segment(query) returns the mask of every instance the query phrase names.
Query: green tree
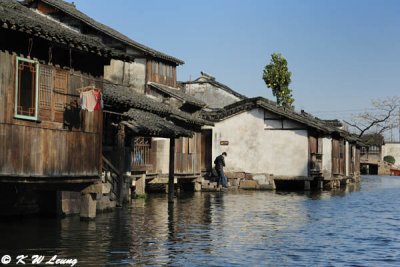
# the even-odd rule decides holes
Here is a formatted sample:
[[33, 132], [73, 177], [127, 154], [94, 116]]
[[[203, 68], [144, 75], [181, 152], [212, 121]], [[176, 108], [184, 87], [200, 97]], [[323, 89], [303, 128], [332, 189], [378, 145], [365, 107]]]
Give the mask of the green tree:
[[271, 60], [270, 64], [266, 65], [263, 72], [263, 78], [268, 88], [271, 88], [273, 93], [277, 100], [277, 104], [281, 106], [291, 106], [294, 101], [292, 94], [292, 90], [288, 87], [291, 82], [291, 73], [288, 69], [287, 64], [287, 60], [279, 53], [273, 53], [271, 56]]
[[395, 158], [393, 156], [389, 155], [388, 155], [383, 158], [385, 162], [387, 162], [393, 164], [395, 163]]

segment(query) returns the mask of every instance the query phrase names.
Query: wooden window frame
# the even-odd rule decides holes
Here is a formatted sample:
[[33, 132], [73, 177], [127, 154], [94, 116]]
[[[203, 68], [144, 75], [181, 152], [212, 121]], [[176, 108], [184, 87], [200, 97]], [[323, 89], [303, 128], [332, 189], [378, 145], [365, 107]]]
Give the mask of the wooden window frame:
[[[39, 100], [38, 102], [39, 94], [39, 62], [34, 60], [24, 58], [16, 56], [16, 70], [15, 93], [15, 97], [14, 118], [29, 120], [36, 121], [38, 120], [38, 106]], [[21, 61], [31, 63], [35, 65], [35, 89], [34, 87], [35, 93], [35, 109], [34, 116], [31, 116], [18, 114], [18, 110], [19, 88], [19, 65]]]

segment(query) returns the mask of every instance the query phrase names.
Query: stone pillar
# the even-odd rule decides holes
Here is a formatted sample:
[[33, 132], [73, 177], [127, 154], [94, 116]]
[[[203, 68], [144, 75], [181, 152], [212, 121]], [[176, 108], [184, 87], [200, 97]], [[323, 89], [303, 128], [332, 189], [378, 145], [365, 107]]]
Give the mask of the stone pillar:
[[323, 180], [320, 180], [316, 183], [318, 184], [318, 189], [321, 189], [322, 191], [324, 184]]
[[310, 181], [304, 181], [304, 190], [309, 191], [311, 186], [310, 185]]
[[135, 185], [136, 187], [135, 191], [136, 195], [140, 197], [145, 195], [146, 175], [144, 174], [143, 173], [139, 179], [136, 179]]
[[274, 180], [273, 176], [270, 175], [270, 180], [271, 188], [272, 190], [276, 190], [275, 178]]
[[95, 218], [96, 216], [96, 193], [84, 193], [81, 195], [81, 199], [80, 216], [81, 220], [91, 220]]
[[74, 214], [80, 214], [81, 194], [80, 192], [67, 191], [57, 191], [57, 215], [60, 216], [64, 216]]
[[197, 192], [201, 191], [202, 187], [202, 183], [200, 183], [196, 181], [194, 183], [194, 191]]

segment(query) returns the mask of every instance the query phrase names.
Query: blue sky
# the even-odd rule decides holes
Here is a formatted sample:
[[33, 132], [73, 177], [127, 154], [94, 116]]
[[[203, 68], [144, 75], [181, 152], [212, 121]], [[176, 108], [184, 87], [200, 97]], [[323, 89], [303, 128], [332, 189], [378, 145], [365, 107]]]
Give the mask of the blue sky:
[[351, 114], [370, 107], [370, 99], [383, 98], [400, 94], [400, 1], [394, 0], [218, 0], [167, 0], [128, 1], [120, 0], [107, 1], [103, 0], [90, 1], [74, 0], [77, 8], [99, 21], [148, 46], [184, 60], [185, 64], [178, 68], [178, 80], [196, 79], [202, 71], [212, 74], [219, 81], [248, 96], [262, 96], [274, 99], [261, 77], [263, 68], [270, 60], [270, 55], [274, 52], [280, 52], [288, 61], [292, 76], [292, 86], [296, 109], [303, 109], [323, 118], [341, 118], [348, 119]]

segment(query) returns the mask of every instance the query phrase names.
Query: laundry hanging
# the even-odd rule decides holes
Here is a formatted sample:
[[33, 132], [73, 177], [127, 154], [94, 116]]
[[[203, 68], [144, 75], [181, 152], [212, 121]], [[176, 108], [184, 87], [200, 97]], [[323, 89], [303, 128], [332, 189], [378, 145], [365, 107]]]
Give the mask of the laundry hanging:
[[91, 90], [80, 92], [80, 96], [81, 108], [82, 110], [86, 110], [90, 112], [92, 112], [95, 110], [102, 110], [103, 106], [103, 101], [101, 92], [97, 89], [91, 89]]

